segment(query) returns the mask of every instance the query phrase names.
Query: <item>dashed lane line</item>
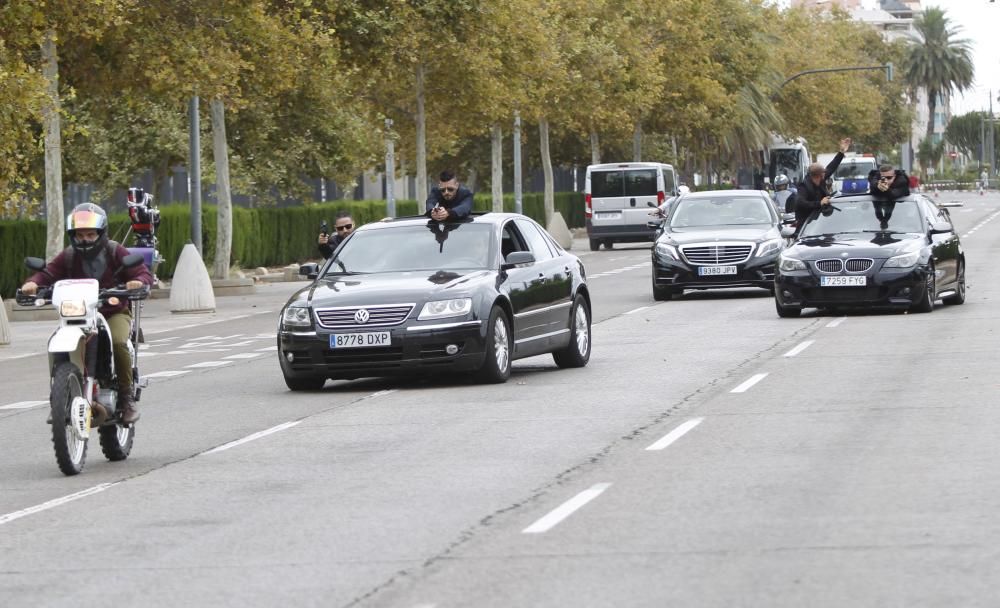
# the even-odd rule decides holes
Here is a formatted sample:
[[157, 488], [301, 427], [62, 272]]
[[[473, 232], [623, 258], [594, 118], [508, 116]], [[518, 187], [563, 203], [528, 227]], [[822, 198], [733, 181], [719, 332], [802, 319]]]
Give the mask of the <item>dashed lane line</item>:
[[626, 315], [629, 315], [651, 308], [648, 306], [644, 306], [637, 308], [624, 313], [622, 314]]
[[147, 374], [142, 375], [143, 378], [167, 378], [174, 377], [190, 373], [190, 370], [166, 370], [168, 371], [163, 371]]
[[845, 321], [847, 317], [840, 317], [830, 322], [825, 326], [829, 328], [834, 328], [838, 326]]
[[73, 501], [102, 492], [120, 483], [118, 482], [103, 483], [81, 491], [48, 501], [22, 510], [0, 515], [0, 526], [21, 518], [30, 515], [54, 508]]
[[203, 452], [201, 455], [208, 455], [218, 453], [261, 438], [293, 427], [301, 423], [301, 419], [280, 424], [270, 428], [247, 436], [241, 439], [224, 444]]
[[33, 400], [35, 401], [23, 401], [0, 406], [0, 410], [10, 410], [27, 409], [47, 405], [50, 401]]
[[598, 483], [581, 492], [541, 518], [526, 528], [521, 532], [527, 534], [535, 534], [547, 532], [601, 494], [612, 485], [609, 483]]
[[743, 393], [745, 392], [769, 375], [768, 373], [759, 373], [761, 374], [756, 374], [729, 392], [733, 393]]
[[251, 352], [253, 353], [239, 353], [223, 357], [223, 359], [250, 359], [258, 357], [263, 356], [263, 353]]
[[230, 360], [228, 361], [205, 361], [184, 366], [188, 368], [198, 369], [203, 368], [215, 368], [234, 363]]
[[703, 422], [704, 418], [695, 418], [685, 422], [674, 429], [657, 441], [646, 448], [647, 451], [657, 451], [662, 450], [675, 442], [687, 433]]
[[782, 356], [786, 357], [794, 357], [801, 353], [814, 343], [814, 340], [808, 340], [801, 343], [792, 349], [787, 352]]

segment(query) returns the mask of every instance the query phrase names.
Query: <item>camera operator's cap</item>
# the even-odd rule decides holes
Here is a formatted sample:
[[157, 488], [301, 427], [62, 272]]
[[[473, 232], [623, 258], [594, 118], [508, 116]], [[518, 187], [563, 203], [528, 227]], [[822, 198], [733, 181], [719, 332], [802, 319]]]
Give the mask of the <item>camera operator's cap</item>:
[[67, 217], [66, 230], [86, 229], [105, 230], [107, 227], [107, 215], [101, 208], [89, 203], [85, 203], [74, 208]]

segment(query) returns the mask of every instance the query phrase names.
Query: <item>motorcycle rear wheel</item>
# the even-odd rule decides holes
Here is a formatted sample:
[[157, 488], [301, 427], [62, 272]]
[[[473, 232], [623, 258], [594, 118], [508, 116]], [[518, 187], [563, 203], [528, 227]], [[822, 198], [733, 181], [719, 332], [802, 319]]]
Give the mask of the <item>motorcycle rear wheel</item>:
[[115, 462], [125, 460], [130, 454], [132, 448], [135, 435], [135, 425], [122, 426], [115, 424], [102, 426], [99, 429], [100, 444], [104, 455], [109, 461]]
[[74, 430], [70, 410], [71, 406], [77, 398], [84, 398], [82, 376], [79, 370], [73, 363], [66, 361], [57, 365], [53, 373], [50, 397], [50, 405], [52, 413], [52, 440], [58, 467], [67, 476], [79, 474], [82, 470], [86, 460], [88, 440], [79, 438]]

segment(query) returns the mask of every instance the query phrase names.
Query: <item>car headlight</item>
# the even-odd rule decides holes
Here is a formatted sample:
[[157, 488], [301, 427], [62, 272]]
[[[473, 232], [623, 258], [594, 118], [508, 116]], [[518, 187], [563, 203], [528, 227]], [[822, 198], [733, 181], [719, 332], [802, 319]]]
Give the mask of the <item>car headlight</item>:
[[664, 243], [658, 242], [655, 247], [656, 253], [662, 256], [674, 259], [679, 261], [679, 258], [676, 247], [672, 245]]
[[82, 317], [86, 315], [86, 306], [83, 299], [64, 300], [60, 304], [59, 314], [63, 317]]
[[459, 298], [447, 300], [433, 301], [425, 303], [418, 317], [418, 320], [426, 320], [462, 316], [467, 315], [471, 310], [472, 306], [472, 302], [470, 298]]
[[883, 267], [908, 268], [914, 266], [917, 262], [920, 255], [920, 251], [915, 251], [913, 252], [892, 257], [887, 260]]
[[306, 328], [312, 326], [312, 321], [309, 308], [305, 306], [289, 306], [282, 312], [282, 326], [292, 328]]
[[782, 243], [782, 239], [773, 239], [758, 244], [756, 257], [763, 257], [780, 250]]
[[792, 271], [806, 270], [807, 268], [804, 262], [794, 258], [781, 256], [779, 266], [781, 271], [789, 272]]

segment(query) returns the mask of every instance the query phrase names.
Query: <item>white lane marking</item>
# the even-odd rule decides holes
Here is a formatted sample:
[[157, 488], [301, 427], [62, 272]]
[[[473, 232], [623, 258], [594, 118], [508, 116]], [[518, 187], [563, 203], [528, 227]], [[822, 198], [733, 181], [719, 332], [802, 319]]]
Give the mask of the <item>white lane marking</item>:
[[21, 359], [37, 355], [44, 354], [40, 351], [36, 352], [33, 352], [4, 358], [0, 360], [5, 360], [3, 361], [10, 360]]
[[258, 357], [263, 356], [263, 353], [258, 353], [254, 352], [252, 353], [240, 353], [223, 357], [223, 359], [250, 359]]
[[0, 410], [4, 410], [27, 409], [44, 405], [46, 405], [50, 402], [46, 401], [23, 401], [1, 406], [0, 405]]
[[284, 423], [250, 435], [241, 439], [218, 446], [202, 453], [202, 455], [207, 455], [217, 453], [249, 442], [282, 431], [300, 424], [302, 420], [298, 420]]
[[742, 393], [748, 390], [753, 386], [765, 378], [769, 373], [761, 373], [753, 376], [729, 392], [734, 393]]
[[263, 352], [274, 351], [278, 350], [276, 344], [271, 346], [259, 349], [257, 349], [257, 352]]
[[167, 370], [169, 371], [164, 371], [147, 374], [142, 375], [143, 378], [166, 378], [178, 376], [190, 373], [188, 370]]
[[830, 322], [825, 326], [829, 328], [834, 328], [838, 326], [842, 323], [848, 318], [846, 317], [840, 317]]
[[220, 345], [229, 348], [233, 348], [242, 346], [246, 346], [252, 344], [253, 340], [247, 340], [239, 342]]
[[229, 352], [230, 349], [224, 348], [212, 348], [208, 349], [192, 349], [179, 351], [177, 350], [163, 353], [169, 355], [187, 355], [191, 354], [212, 353]]
[[624, 315], [628, 315], [639, 312], [645, 310], [649, 308], [649, 306], [644, 306], [637, 308], [627, 312], [623, 313]]
[[187, 368], [213, 368], [222, 366], [233, 363], [233, 361], [207, 361], [188, 365], [184, 366]]
[[20, 518], [47, 510], [73, 501], [82, 498], [96, 494], [116, 485], [121, 482], [112, 482], [98, 485], [79, 492], [48, 501], [19, 511], [13, 512], [0, 516], [0, 526]]
[[651, 451], [662, 450], [669, 446], [702, 422], [704, 418], [696, 418], [687, 421], [677, 427], [660, 439], [646, 448], [646, 450]]
[[799, 354], [813, 344], [815, 340], [808, 340], [801, 343], [783, 355], [785, 357], [794, 357]]
[[209, 341], [189, 342], [179, 347], [185, 349], [198, 348], [215, 347], [219, 347], [222, 341], [215, 340], [213, 341]]
[[374, 398], [394, 393], [398, 391], [398, 389], [388, 389], [379, 391], [361, 398], [363, 399], [361, 400]]
[[530, 534], [546, 532], [555, 526], [604, 492], [612, 484], [608, 483], [598, 483], [583, 491], [567, 501], [523, 530], [522, 533]]

